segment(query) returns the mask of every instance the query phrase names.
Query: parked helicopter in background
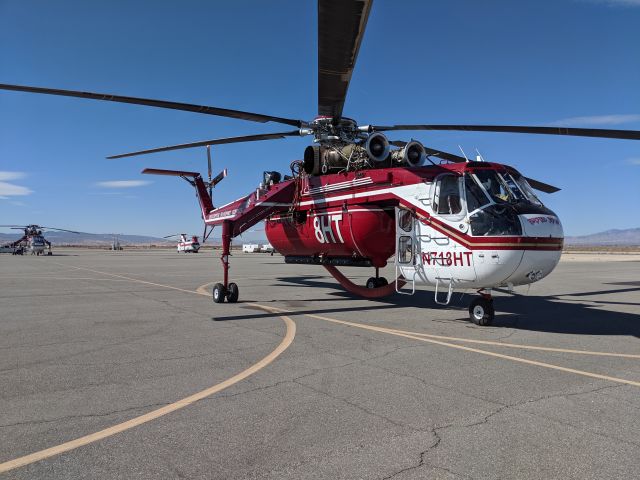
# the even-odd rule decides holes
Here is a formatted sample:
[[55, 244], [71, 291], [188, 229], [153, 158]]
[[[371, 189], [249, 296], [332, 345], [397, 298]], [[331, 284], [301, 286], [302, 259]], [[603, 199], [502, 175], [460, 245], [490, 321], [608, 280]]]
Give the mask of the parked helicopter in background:
[[20, 239], [7, 245], [9, 247], [14, 249], [12, 253], [19, 255], [26, 253], [39, 256], [46, 254], [52, 256], [51, 243], [43, 237], [43, 230], [52, 230], [78, 234], [79, 232], [52, 227], [44, 227], [37, 225], [28, 225], [24, 226], [10, 225], [0, 225], [3, 228], [9, 228], [15, 230], [21, 230], [25, 233]]
[[[318, 0], [318, 116], [308, 121], [208, 106], [90, 92], [1, 84], [0, 89], [143, 105], [260, 122], [274, 122], [295, 127], [290, 131], [214, 139], [110, 156], [116, 158], [204, 146], [208, 156], [208, 181], [195, 171], [146, 169], [141, 173], [181, 177], [195, 187], [205, 227], [221, 226], [223, 281], [213, 287], [213, 302], [237, 302], [240, 288], [228, 278], [231, 240], [263, 220], [267, 239], [289, 264], [321, 265], [348, 291], [371, 299], [395, 293], [413, 293], [419, 283], [434, 286], [436, 303], [448, 303], [455, 289], [477, 289], [480, 295], [469, 306], [470, 320], [479, 325], [489, 325], [495, 316], [491, 289], [530, 284], [547, 276], [558, 264], [563, 244], [563, 229], [557, 215], [542, 204], [533, 189], [553, 194], [558, 188], [524, 176], [511, 166], [472, 160], [428, 147], [417, 141], [388, 140], [383, 131], [461, 131], [559, 135], [640, 140], [640, 131], [526, 126], [411, 124], [385, 125], [362, 125], [343, 115], [343, 107], [373, 0]], [[303, 159], [291, 162], [291, 176], [266, 171], [257, 189], [233, 202], [214, 209], [211, 189], [226, 176], [226, 170], [212, 180], [210, 148], [214, 145], [278, 139], [312, 135], [314, 144], [305, 148]], [[362, 287], [347, 279], [336, 267], [373, 267], [376, 273]], [[389, 282], [378, 274], [393, 256], [396, 280]]]
[[176, 234], [163, 237], [164, 238], [170, 238], [179, 237], [179, 241], [177, 244], [177, 252], [190, 253], [198, 253], [200, 246], [198, 236], [191, 236], [191, 239], [188, 239], [187, 234], [181, 233], [183, 234]]

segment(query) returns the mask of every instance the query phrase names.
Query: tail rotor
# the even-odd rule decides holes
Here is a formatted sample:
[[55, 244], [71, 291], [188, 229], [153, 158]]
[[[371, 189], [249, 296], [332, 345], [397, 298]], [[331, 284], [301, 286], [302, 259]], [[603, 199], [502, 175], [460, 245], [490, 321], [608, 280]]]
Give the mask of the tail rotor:
[[[215, 186], [227, 176], [227, 169], [222, 170], [216, 177], [212, 178], [212, 166], [211, 149], [211, 145], [206, 145], [207, 158], [208, 174], [208, 180], [207, 185], [209, 196], [212, 200], [212, 191]], [[213, 231], [213, 226], [207, 234], [208, 227], [205, 222], [204, 229], [202, 239], [204, 244], [208, 238]]]

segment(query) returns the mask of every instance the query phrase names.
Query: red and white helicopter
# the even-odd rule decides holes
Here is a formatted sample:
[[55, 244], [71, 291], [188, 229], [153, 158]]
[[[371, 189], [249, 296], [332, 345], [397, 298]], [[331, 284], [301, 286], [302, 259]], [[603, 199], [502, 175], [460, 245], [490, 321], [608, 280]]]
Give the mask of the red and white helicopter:
[[[318, 116], [308, 121], [216, 107], [88, 92], [3, 84], [0, 89], [128, 103], [255, 121], [281, 123], [296, 128], [289, 131], [200, 141], [112, 156], [116, 158], [187, 148], [206, 146], [209, 160], [209, 174], [206, 182], [197, 171], [146, 169], [142, 173], [179, 176], [195, 187], [206, 227], [221, 226], [223, 281], [213, 286], [213, 302], [237, 302], [240, 290], [228, 277], [231, 239], [264, 220], [267, 239], [288, 263], [322, 265], [349, 292], [371, 298], [397, 293], [414, 293], [416, 284], [435, 286], [435, 302], [448, 303], [454, 290], [476, 288], [480, 295], [468, 307], [471, 321], [486, 326], [495, 317], [491, 289], [529, 284], [545, 278], [557, 265], [563, 244], [563, 230], [557, 215], [542, 204], [532, 189], [550, 193], [560, 189], [523, 176], [512, 166], [473, 160], [426, 147], [416, 141], [389, 141], [383, 132], [450, 130], [579, 136], [640, 140], [639, 131], [525, 126], [456, 125], [362, 125], [342, 115], [344, 103], [373, 0], [318, 0]], [[312, 135], [314, 143], [306, 148], [303, 159], [291, 162], [292, 175], [283, 177], [277, 172], [266, 172], [258, 189], [231, 203], [214, 208], [210, 189], [225, 176], [226, 171], [211, 179], [210, 145], [257, 141]], [[352, 283], [336, 267], [373, 267], [375, 272], [364, 287]], [[377, 273], [393, 257], [397, 279], [390, 284]]]
[[179, 240], [177, 244], [177, 252], [188, 253], [198, 253], [200, 246], [198, 236], [193, 236], [189, 239], [186, 233], [176, 234], [163, 237], [164, 238], [170, 238], [179, 237]]

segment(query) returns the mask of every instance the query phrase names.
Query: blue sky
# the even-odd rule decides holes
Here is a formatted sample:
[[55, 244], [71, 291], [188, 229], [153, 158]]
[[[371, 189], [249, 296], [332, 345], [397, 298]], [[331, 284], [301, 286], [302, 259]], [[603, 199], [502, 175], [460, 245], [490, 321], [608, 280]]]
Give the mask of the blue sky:
[[[445, 1], [440, 2], [376, 0], [374, 4], [343, 114], [366, 124], [415, 123], [546, 124], [640, 130], [640, 0]], [[92, 1], [0, 0], [0, 82], [111, 93], [205, 104], [303, 119], [314, 118], [317, 100], [316, 7], [313, 1]], [[99, 233], [112, 232], [158, 235], [203, 230], [192, 188], [179, 179], [139, 175], [143, 167], [207, 170], [204, 148], [107, 161], [104, 156], [140, 149], [227, 136], [289, 130], [288, 126], [248, 122], [147, 107], [0, 91], [0, 223], [35, 223]], [[526, 175], [564, 188], [554, 195], [540, 194], [543, 201], [560, 215], [568, 235], [586, 234], [607, 229], [640, 227], [640, 142], [634, 141], [486, 133], [398, 132], [394, 139], [417, 138], [427, 146], [459, 153], [458, 144], [471, 154], [477, 148], [487, 160], [512, 164]], [[286, 173], [290, 162], [301, 157], [310, 137], [214, 147], [214, 170], [229, 169], [229, 175], [214, 191], [214, 204], [223, 204], [255, 188], [264, 169]]]

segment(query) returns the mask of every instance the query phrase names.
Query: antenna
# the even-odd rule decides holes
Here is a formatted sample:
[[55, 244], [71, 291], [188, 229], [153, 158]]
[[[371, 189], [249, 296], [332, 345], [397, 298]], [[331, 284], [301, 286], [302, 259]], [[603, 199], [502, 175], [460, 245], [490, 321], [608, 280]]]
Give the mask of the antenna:
[[469, 160], [464, 151], [462, 147], [460, 146], [462, 145], [458, 145], [459, 148], [467, 162], [469, 162]]
[[483, 157], [477, 148], [475, 149], [477, 153], [477, 161], [485, 162], [484, 158]]

